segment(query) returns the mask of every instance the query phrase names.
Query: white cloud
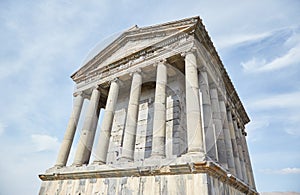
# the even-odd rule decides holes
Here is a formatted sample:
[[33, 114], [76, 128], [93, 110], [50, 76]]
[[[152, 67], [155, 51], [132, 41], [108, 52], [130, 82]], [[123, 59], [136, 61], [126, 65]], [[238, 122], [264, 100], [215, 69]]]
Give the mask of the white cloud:
[[273, 169], [266, 169], [260, 170], [263, 172], [269, 174], [300, 174], [300, 168], [284, 168], [282, 169], [275, 170]]
[[292, 93], [280, 94], [267, 97], [249, 103], [249, 108], [256, 109], [254, 110], [267, 109], [286, 108], [299, 108], [300, 106], [300, 100], [299, 102], [300, 96], [300, 92], [294, 92]]
[[216, 40], [216, 45], [218, 49], [224, 49], [230, 47], [237, 46], [244, 43], [256, 41], [263, 39], [272, 35], [272, 33], [270, 32], [263, 32], [265, 33], [255, 34], [238, 34], [226, 35], [226, 37], [220, 37], [217, 39]]
[[0, 136], [4, 133], [6, 126], [4, 123], [0, 122]]
[[248, 132], [247, 139], [248, 140], [252, 142], [258, 141], [261, 140], [262, 136], [261, 131], [262, 129], [266, 129], [269, 125], [270, 123], [268, 119], [266, 118], [255, 118], [257, 119], [252, 119], [252, 120], [246, 127], [246, 131]]
[[292, 128], [293, 127], [286, 128], [285, 131], [286, 132], [290, 135], [295, 136], [300, 136], [300, 129], [298, 125], [300, 124], [299, 122], [297, 126]]
[[242, 62], [241, 64], [245, 72], [258, 72], [262, 66], [263, 67], [266, 63], [266, 60], [264, 59], [258, 59], [255, 57], [252, 58], [252, 59], [246, 62]]
[[32, 136], [31, 134], [31, 139], [34, 145], [35, 149], [35, 151], [39, 152], [42, 151], [50, 151], [48, 150], [56, 151], [58, 149], [59, 145], [58, 139], [56, 137], [52, 137], [48, 135], [38, 134], [33, 134]]
[[242, 66], [245, 72], [267, 72], [281, 69], [300, 63], [300, 54], [299, 56], [300, 50], [300, 34], [295, 33], [295, 34], [290, 37], [284, 44], [282, 47], [285, 45], [290, 47], [286, 53], [278, 57], [274, 58], [270, 61], [268, 63], [266, 59], [258, 59], [254, 57], [248, 61], [244, 62], [241, 63]]
[[279, 170], [278, 173], [283, 174], [300, 174], [300, 168], [286, 168]]

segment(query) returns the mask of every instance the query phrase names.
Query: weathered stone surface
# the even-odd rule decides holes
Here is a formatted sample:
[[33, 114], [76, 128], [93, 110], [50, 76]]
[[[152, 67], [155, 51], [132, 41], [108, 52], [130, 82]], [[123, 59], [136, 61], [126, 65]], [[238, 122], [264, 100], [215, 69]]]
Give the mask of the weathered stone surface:
[[[245, 135], [245, 126], [249, 119], [201, 21], [199, 17], [195, 17], [159, 25], [142, 28], [136, 27], [127, 30], [75, 73], [72, 77], [76, 83], [75, 94], [82, 94], [75, 103], [64, 141], [55, 167], [48, 169], [45, 174], [41, 174], [42, 183], [40, 194], [168, 194], [231, 194], [235, 195], [246, 194], [257, 194], [254, 181]], [[90, 100], [88, 111], [85, 116], [84, 127], [78, 144], [73, 166], [65, 166], [80, 114], [83, 97]], [[99, 110], [105, 106], [105, 114], [101, 126], [96, 150], [92, 147], [97, 124]], [[96, 156], [93, 163], [89, 163], [91, 151]]]

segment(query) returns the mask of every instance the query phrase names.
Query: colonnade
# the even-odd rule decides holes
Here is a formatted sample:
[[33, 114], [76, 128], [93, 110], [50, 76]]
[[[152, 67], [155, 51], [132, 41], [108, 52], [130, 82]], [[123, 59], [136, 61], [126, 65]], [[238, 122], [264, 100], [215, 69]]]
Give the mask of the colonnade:
[[249, 183], [251, 187], [255, 187], [251, 164], [246, 142], [244, 130], [240, 129], [242, 125], [238, 125], [238, 121], [237, 116], [233, 115], [231, 107], [225, 103], [227, 97], [224, 97], [214, 82], [209, 78], [207, 69], [203, 66], [200, 70], [199, 77], [200, 89], [202, 101], [203, 123], [205, 137], [204, 141], [207, 158], [218, 162], [223, 168], [228, 169], [231, 174], [235, 175], [246, 183]]
[[[226, 103], [226, 98], [222, 96], [216, 84], [212, 82], [206, 69], [204, 64], [200, 64], [200, 72], [197, 63], [196, 51], [192, 50], [183, 54], [185, 65], [185, 94], [186, 102], [185, 107], [186, 111], [187, 151], [187, 155], [192, 155], [205, 156], [210, 159], [219, 163], [223, 168], [227, 169], [233, 174], [247, 183], [254, 185], [252, 170], [245, 138], [245, 133], [238, 124], [236, 116], [233, 117], [232, 109]], [[166, 158], [166, 90], [168, 77], [166, 61], [160, 61], [156, 66], [156, 82], [154, 106], [153, 135], [151, 157], [156, 158]], [[141, 71], [138, 69], [131, 73], [132, 78], [124, 132], [120, 161], [124, 161], [129, 162], [134, 160], [135, 139], [139, 109], [139, 103], [143, 78]], [[89, 163], [95, 135], [99, 114], [100, 90], [99, 86], [95, 86], [92, 90], [88, 107], [75, 155], [73, 166], [79, 166]], [[108, 150], [115, 109], [120, 88], [120, 81], [116, 78], [110, 82], [110, 86], [106, 103], [103, 121], [100, 128], [100, 132], [98, 142], [95, 148], [95, 158], [94, 163], [101, 164], [105, 164]], [[74, 95], [74, 102], [73, 109], [59, 153], [56, 164], [57, 167], [66, 166], [72, 144], [77, 126], [84, 99], [83, 93], [78, 93]]]

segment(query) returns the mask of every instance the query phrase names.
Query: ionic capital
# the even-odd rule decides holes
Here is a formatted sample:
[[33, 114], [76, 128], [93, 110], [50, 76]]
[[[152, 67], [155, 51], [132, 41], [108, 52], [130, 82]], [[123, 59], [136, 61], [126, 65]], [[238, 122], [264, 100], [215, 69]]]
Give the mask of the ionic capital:
[[192, 47], [188, 50], [181, 53], [182, 58], [183, 57], [186, 57], [186, 55], [191, 54], [195, 55], [196, 57], [197, 53], [197, 48], [194, 46]]
[[167, 65], [167, 61], [164, 57], [164, 59], [162, 59], [154, 63], [153, 66], [156, 67], [159, 65], [157, 64], [162, 64]]
[[78, 91], [73, 93], [73, 97], [82, 96], [84, 96], [84, 92], [82, 91]]
[[142, 75], [142, 70], [139, 68], [136, 69], [131, 71], [129, 74], [131, 77], [135, 74], [139, 74]]
[[94, 89], [99, 90], [101, 89], [101, 86], [96, 84], [97, 85], [94, 85], [90, 88], [93, 92]]
[[199, 69], [200, 72], [207, 72], [207, 67], [205, 66], [201, 66]]
[[117, 77], [113, 79], [109, 82], [111, 84], [113, 82], [120, 86], [121, 85], [123, 85], [125, 83]]
[[216, 89], [217, 91], [218, 88], [216, 84], [214, 83], [213, 83], [209, 85], [209, 88], [212, 89]]
[[114, 82], [118, 84], [119, 84], [120, 80], [117, 76], [115, 79], [114, 77], [111, 81], [110, 79], [110, 83]]

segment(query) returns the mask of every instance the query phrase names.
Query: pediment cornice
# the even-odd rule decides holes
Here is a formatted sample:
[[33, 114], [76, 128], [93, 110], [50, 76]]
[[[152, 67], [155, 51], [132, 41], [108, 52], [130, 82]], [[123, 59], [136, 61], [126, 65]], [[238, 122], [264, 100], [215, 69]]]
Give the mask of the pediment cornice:
[[[187, 19], [156, 25], [140, 28], [136, 26], [124, 32], [117, 38], [113, 41], [105, 48], [102, 50], [95, 56], [90, 60], [70, 77], [76, 82], [78, 81], [78, 78], [90, 71], [99, 68], [98, 66], [106, 59], [123, 47], [130, 41], [134, 41], [149, 40], [161, 37], [161, 40], [149, 44], [144, 48], [157, 44], [165, 39], [167, 39], [181, 32], [187, 33], [194, 30], [195, 26], [200, 19], [199, 17], [195, 17]], [[119, 58], [115, 60], [120, 60]], [[134, 53], [135, 51], [131, 52]]]

